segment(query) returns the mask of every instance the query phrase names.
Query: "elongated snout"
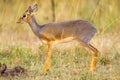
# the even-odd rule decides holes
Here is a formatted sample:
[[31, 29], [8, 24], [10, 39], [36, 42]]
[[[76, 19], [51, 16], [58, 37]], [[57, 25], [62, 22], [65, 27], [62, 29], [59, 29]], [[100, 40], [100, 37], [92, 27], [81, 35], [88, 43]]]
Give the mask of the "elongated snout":
[[21, 16], [16, 23], [21, 24], [19, 23], [23, 23]]

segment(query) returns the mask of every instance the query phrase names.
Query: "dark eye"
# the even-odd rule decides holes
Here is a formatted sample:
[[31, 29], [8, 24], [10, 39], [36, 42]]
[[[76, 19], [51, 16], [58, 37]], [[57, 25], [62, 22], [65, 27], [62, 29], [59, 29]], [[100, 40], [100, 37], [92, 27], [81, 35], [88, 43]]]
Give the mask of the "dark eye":
[[25, 18], [27, 16], [25, 14], [21, 17]]

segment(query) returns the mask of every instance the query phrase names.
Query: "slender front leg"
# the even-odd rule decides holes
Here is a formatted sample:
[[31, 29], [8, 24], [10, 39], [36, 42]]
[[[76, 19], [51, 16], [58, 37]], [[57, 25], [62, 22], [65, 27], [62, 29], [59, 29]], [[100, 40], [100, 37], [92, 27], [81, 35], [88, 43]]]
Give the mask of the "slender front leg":
[[50, 67], [50, 63], [51, 55], [51, 51], [53, 43], [52, 42], [48, 42], [48, 48], [47, 55], [47, 59], [45, 65], [45, 71], [48, 72]]

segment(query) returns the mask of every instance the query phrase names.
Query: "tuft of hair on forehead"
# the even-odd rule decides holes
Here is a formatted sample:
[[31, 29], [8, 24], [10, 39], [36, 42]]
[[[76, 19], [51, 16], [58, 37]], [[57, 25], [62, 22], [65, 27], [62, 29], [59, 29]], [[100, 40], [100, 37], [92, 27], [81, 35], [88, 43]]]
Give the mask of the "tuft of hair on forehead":
[[33, 10], [31, 6], [29, 6], [28, 9], [29, 12], [33, 12]]
[[34, 6], [29, 6], [27, 10], [25, 11], [28, 12], [31, 14], [32, 12], [36, 12], [38, 9], [38, 5], [36, 4], [32, 5]]

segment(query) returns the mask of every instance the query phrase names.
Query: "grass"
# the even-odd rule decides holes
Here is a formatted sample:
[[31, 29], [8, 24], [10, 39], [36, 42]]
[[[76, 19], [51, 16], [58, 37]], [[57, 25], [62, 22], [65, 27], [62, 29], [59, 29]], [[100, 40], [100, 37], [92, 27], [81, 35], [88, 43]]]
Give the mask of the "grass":
[[[59, 22], [69, 20], [80, 19], [84, 19], [89, 21], [95, 25], [99, 32], [91, 42], [100, 52], [99, 55], [99, 61], [97, 66], [97, 70], [93, 73], [88, 73], [89, 69], [91, 60], [91, 54], [88, 53], [84, 48], [79, 45], [79, 43], [73, 42], [56, 44], [53, 49], [52, 54], [51, 67], [50, 72], [46, 75], [44, 71], [45, 67], [44, 65], [46, 58], [47, 45], [41, 45], [40, 41], [33, 33], [26, 23], [22, 24], [16, 24], [18, 17], [22, 15], [29, 5], [33, 4], [34, 0], [18, 0], [20, 1], [14, 0], [0, 0], [0, 62], [6, 64], [11, 68], [17, 65], [19, 65], [23, 67], [28, 71], [29, 75], [29, 77], [16, 77], [12, 79], [15, 80], [67, 80], [120, 80], [120, 35], [120, 31], [119, 33], [120, 27], [119, 28], [120, 22], [120, 4], [119, 6], [120, 0], [66, 0], [55, 0], [55, 4], [56, 22]], [[46, 0], [42, 1], [43, 0], [38, 0], [38, 3], [39, 7], [38, 11], [35, 15], [39, 23], [42, 24], [46, 23], [51, 22], [52, 18], [51, 6], [50, 1]], [[0, 78], [0, 80], [5, 80], [5, 78]]]
[[44, 71], [45, 67], [44, 69], [45, 57], [46, 59], [45, 49], [42, 48], [45, 46], [43, 46], [40, 48], [39, 48], [38, 52], [34, 54], [34, 53], [31, 48], [27, 48], [24, 46], [21, 45], [17, 46], [10, 46], [6, 48], [1, 48], [0, 51], [0, 60], [1, 62], [6, 64], [10, 67], [17, 66], [15, 65], [20, 65], [26, 69], [27, 69], [29, 76], [30, 77], [15, 77], [14, 80], [29, 80], [27, 79], [34, 80], [89, 80], [119, 80], [120, 78], [120, 70], [119, 72], [120, 66], [120, 59], [115, 57], [119, 57], [120, 55], [120, 54], [116, 53], [114, 55], [110, 55], [107, 57], [100, 56], [96, 72], [92, 73], [89, 73], [89, 67], [91, 59], [91, 56], [84, 48], [76, 46], [71, 48], [69, 48], [62, 50], [57, 49], [59, 48], [54, 48], [52, 52], [52, 58], [51, 65], [52, 65], [49, 73], [46, 74]]

